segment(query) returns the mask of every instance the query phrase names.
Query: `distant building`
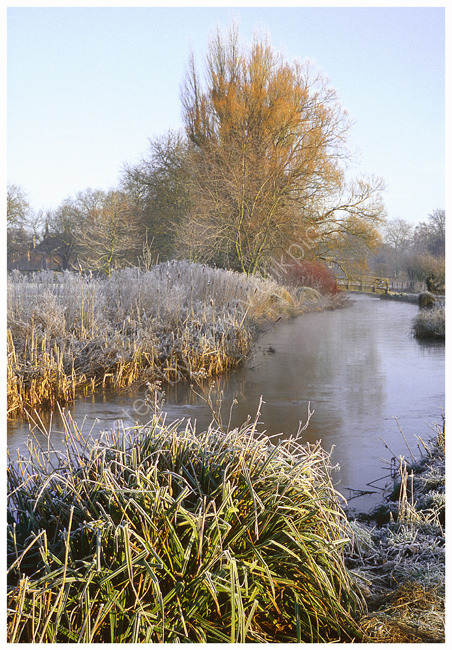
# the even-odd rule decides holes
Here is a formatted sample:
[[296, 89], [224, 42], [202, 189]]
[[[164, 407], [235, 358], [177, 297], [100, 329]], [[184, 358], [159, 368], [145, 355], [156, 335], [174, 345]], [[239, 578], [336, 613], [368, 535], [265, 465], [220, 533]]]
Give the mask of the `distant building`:
[[8, 262], [7, 271], [18, 270], [24, 273], [29, 273], [38, 272], [44, 270], [62, 271], [64, 268], [64, 256], [58, 251], [62, 246], [61, 240], [55, 236], [49, 236], [39, 244], [29, 250], [14, 261]]

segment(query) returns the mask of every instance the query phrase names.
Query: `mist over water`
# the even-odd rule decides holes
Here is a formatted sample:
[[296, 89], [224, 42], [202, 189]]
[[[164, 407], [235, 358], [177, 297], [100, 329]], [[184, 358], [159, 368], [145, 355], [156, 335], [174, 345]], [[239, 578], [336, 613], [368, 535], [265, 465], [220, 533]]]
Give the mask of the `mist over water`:
[[[275, 325], [258, 341], [253, 355], [244, 367], [226, 377], [215, 379], [212, 392], [213, 398], [222, 392], [222, 417], [228, 422], [232, 400], [237, 401], [232, 411], [231, 426], [240, 425], [249, 416], [254, 419], [261, 398], [260, 430], [272, 435], [284, 437], [295, 434], [306, 421], [309, 407], [313, 413], [306, 431], [301, 433], [301, 441], [314, 443], [319, 440], [327, 451], [332, 450], [331, 460], [341, 468], [332, 475], [346, 498], [352, 495], [347, 488], [358, 490], [376, 490], [374, 494], [351, 499], [348, 504], [358, 510], [369, 510], [380, 498], [379, 490], [389, 479], [373, 482], [388, 474], [390, 457], [419, 455], [418, 436], [426, 442], [433, 434], [430, 426], [436, 421], [440, 422], [445, 404], [445, 347], [443, 342], [419, 342], [411, 335], [411, 323], [418, 310], [416, 305], [360, 295], [351, 295], [352, 304], [345, 309], [307, 314]], [[83, 429], [96, 434], [103, 430], [117, 427], [119, 419], [127, 426], [146, 423], [152, 415], [143, 401], [145, 387], [101, 394], [78, 400], [66, 409]], [[213, 417], [209, 406], [184, 383], [165, 389], [165, 407], [168, 422], [181, 418], [190, 418], [200, 428], [206, 428]], [[17, 448], [24, 452], [29, 425], [22, 421], [14, 421], [8, 426], [8, 448], [14, 458]], [[54, 413], [51, 434], [52, 444], [58, 447], [62, 438], [60, 417]]]

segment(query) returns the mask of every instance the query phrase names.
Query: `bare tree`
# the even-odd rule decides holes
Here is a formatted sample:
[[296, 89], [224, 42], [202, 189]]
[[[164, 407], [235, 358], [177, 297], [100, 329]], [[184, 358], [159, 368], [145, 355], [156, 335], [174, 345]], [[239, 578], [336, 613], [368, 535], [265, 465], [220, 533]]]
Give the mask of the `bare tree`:
[[7, 220], [8, 226], [13, 226], [18, 227], [25, 226], [31, 214], [31, 208], [25, 192], [20, 186], [13, 184], [9, 184], [7, 187]]
[[76, 235], [80, 262], [89, 268], [99, 270], [109, 275], [113, 269], [135, 261], [141, 240], [139, 227], [130, 198], [122, 192], [116, 190], [112, 190], [106, 193], [99, 191], [94, 192], [90, 191], [84, 195], [80, 195], [78, 200], [82, 215], [76, 231]]
[[413, 243], [413, 225], [400, 218], [395, 218], [386, 223], [383, 233], [383, 238], [387, 248], [387, 256], [392, 267], [394, 278], [398, 279], [401, 271], [404, 266], [403, 261], [409, 253]]
[[413, 229], [413, 225], [400, 218], [395, 218], [386, 223], [383, 233], [385, 243], [389, 244], [392, 248], [398, 252], [407, 251], [410, 247], [412, 243]]
[[20, 186], [13, 184], [7, 185], [7, 252], [8, 262], [12, 262], [29, 248], [32, 242], [32, 234], [30, 231], [30, 224], [33, 217], [33, 213], [25, 192]]
[[68, 269], [76, 265], [77, 261], [77, 239], [76, 232], [80, 227], [83, 220], [83, 214], [77, 205], [77, 201], [73, 199], [67, 198], [54, 210], [49, 210], [45, 216], [45, 234], [44, 243], [49, 237], [51, 246], [54, 242], [58, 242], [58, 253], [61, 257], [63, 269]]
[[419, 252], [427, 252], [437, 256], [445, 256], [445, 210], [441, 209], [435, 209], [429, 216], [428, 222], [422, 222], [417, 225], [414, 232], [414, 243]]

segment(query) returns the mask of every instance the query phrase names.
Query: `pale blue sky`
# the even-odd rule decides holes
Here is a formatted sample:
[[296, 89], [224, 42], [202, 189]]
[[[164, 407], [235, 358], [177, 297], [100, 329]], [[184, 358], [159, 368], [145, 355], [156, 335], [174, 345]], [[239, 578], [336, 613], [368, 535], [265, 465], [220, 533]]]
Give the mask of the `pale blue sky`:
[[362, 151], [353, 174], [372, 173], [384, 177], [388, 187], [384, 197], [390, 218], [400, 217], [416, 224], [436, 208], [445, 208], [445, 97], [444, 8], [388, 7], [384, 8], [290, 7], [228, 7], [58, 8], [12, 7], [8, 9], [7, 34], [7, 134], [8, 138], [7, 181], [24, 187], [34, 210], [56, 208], [63, 199], [89, 187], [107, 189], [117, 185], [123, 163], [134, 163], [147, 151], [148, 139], [182, 127], [179, 93], [190, 51], [194, 50], [200, 64], [217, 24], [225, 30], [235, 18], [243, 41], [250, 42], [255, 28], [268, 33], [272, 44], [289, 60], [311, 58], [326, 75], [355, 121], [349, 143]]

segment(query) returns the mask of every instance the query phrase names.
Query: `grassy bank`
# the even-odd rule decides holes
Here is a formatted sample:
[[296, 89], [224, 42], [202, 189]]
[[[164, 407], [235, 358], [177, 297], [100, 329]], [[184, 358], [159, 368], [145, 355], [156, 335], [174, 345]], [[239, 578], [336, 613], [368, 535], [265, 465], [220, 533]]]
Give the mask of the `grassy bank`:
[[185, 423], [167, 424], [158, 412], [147, 427], [104, 435], [99, 441], [87, 438], [66, 420], [66, 453], [51, 454], [30, 444], [30, 460], [9, 465], [8, 546], [8, 642], [323, 642], [360, 640], [363, 634], [357, 620], [363, 613], [363, 600], [345, 564], [343, 547], [347, 542], [347, 522], [330, 479], [328, 457], [319, 446], [301, 446], [294, 438], [275, 444], [257, 431], [257, 420], [232, 431], [212, 426], [201, 434]]
[[445, 554], [445, 426], [436, 426], [434, 437], [426, 443], [419, 439], [420, 457], [400, 458], [392, 492], [370, 515], [347, 514], [331, 481], [328, 455], [317, 445], [302, 445], [293, 438], [276, 443], [259, 432], [257, 419], [231, 431], [217, 423], [201, 434], [184, 421], [168, 424], [158, 408], [148, 426], [109, 432], [94, 441], [64, 415], [65, 451], [52, 451], [50, 435], [45, 449], [30, 440], [28, 457], [8, 464], [8, 642], [381, 642], [444, 642]]
[[[412, 329], [416, 338], [423, 339], [432, 339], [445, 340], [445, 300], [444, 296], [436, 296], [437, 304], [431, 309], [425, 309], [421, 310], [414, 320]], [[379, 298], [407, 302], [418, 305], [419, 303], [419, 294], [391, 292], [387, 294], [382, 294]]]
[[384, 502], [369, 515], [362, 515], [350, 522], [350, 536], [354, 542], [347, 548], [347, 565], [361, 581], [361, 588], [367, 602], [368, 614], [359, 620], [369, 641], [383, 643], [437, 643], [445, 641], [445, 427], [435, 425], [433, 438], [425, 444], [421, 439], [418, 446], [422, 453], [417, 457], [410, 451], [410, 459], [400, 458], [393, 491]]
[[389, 292], [379, 295], [380, 299], [385, 300], [393, 300], [415, 304], [417, 305], [419, 301], [419, 293], [411, 293], [392, 291], [387, 291]]
[[430, 309], [421, 310], [414, 320], [413, 327], [414, 335], [418, 338], [423, 339], [430, 338], [444, 340], [445, 338], [445, 306], [441, 306]]
[[150, 270], [127, 269], [113, 273], [109, 279], [97, 279], [67, 272], [57, 276], [51, 272], [40, 273], [29, 279], [14, 272], [8, 279], [8, 339], [7, 392], [8, 416], [14, 416], [37, 407], [52, 408], [73, 400], [78, 391], [91, 391], [107, 386], [119, 388], [137, 381], [156, 380], [176, 382], [181, 379], [220, 374], [241, 364], [250, 352], [254, 337], [259, 328], [279, 318], [314, 309], [324, 308], [340, 299], [323, 297], [313, 289], [288, 290], [272, 281], [186, 262], [171, 262], [158, 265]]

